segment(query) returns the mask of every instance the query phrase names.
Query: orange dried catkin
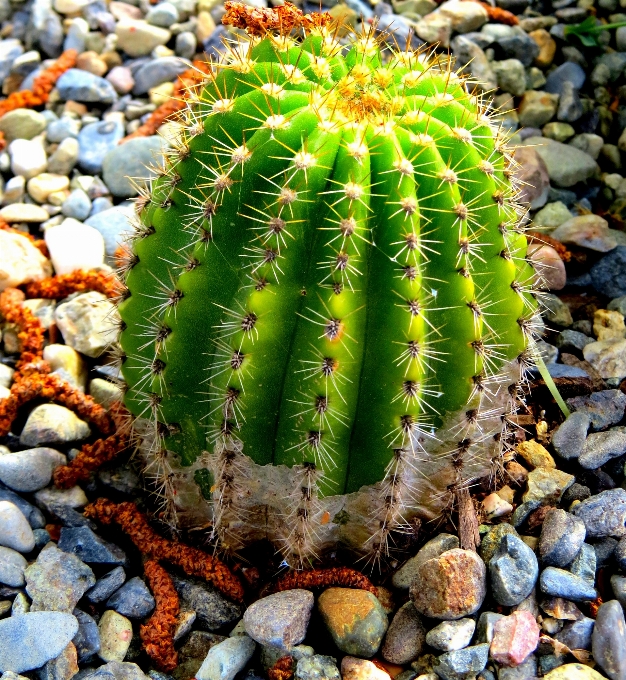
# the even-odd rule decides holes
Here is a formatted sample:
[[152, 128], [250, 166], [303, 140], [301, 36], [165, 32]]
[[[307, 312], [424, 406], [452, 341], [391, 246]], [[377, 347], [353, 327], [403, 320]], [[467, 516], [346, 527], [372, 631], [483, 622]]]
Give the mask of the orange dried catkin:
[[147, 622], [140, 627], [140, 635], [146, 652], [154, 662], [159, 670], [165, 672], [170, 672], [178, 666], [178, 654], [174, 647], [173, 638], [177, 623], [177, 618], [179, 611], [179, 599], [171, 578], [165, 569], [155, 560], [147, 560], [144, 565], [144, 572], [151, 590], [154, 595], [156, 603], [155, 611]]
[[243, 599], [244, 591], [241, 583], [225, 564], [218, 559], [190, 546], [161, 537], [149, 526], [146, 516], [138, 510], [134, 503], [126, 502], [116, 504], [102, 497], [85, 508], [85, 516], [99, 520], [105, 524], [117, 523], [143, 554], [153, 559], [164, 560], [182, 569], [186, 574], [204, 579], [226, 596], [238, 602]]
[[100, 292], [111, 299], [120, 292], [122, 285], [114, 275], [100, 271], [75, 271], [67, 274], [58, 275], [29, 283], [25, 286], [26, 293], [29, 297], [36, 298], [61, 299], [73, 293], [90, 290]]
[[279, 579], [268, 591], [273, 592], [294, 589], [305, 589], [334, 587], [345, 587], [363, 589], [377, 595], [378, 590], [365, 575], [353, 569], [342, 567], [334, 567], [336, 568], [318, 569], [291, 572]]
[[319, 13], [305, 14], [290, 2], [285, 1], [283, 5], [271, 8], [257, 8], [238, 2], [227, 0], [224, 4], [226, 12], [222, 19], [223, 24], [246, 30], [249, 35], [258, 36], [272, 31], [287, 35], [292, 29], [302, 28], [309, 30], [326, 26], [331, 23], [332, 19], [331, 15], [327, 13]]

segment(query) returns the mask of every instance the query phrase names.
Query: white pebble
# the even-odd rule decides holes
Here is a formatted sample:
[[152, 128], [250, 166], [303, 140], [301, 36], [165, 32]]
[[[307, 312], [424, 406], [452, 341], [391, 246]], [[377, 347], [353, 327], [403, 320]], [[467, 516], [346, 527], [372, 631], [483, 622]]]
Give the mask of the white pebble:
[[[14, 287], [27, 282], [39, 280], [51, 275], [52, 270], [50, 263], [28, 239], [18, 234], [6, 231], [0, 231], [0, 252], [2, 256], [0, 260], [0, 292], [8, 287]], [[0, 384], [2, 384], [2, 368], [0, 368]]]
[[8, 148], [11, 159], [11, 169], [14, 175], [20, 175], [29, 179], [43, 172], [47, 169], [47, 159], [41, 136], [31, 140], [17, 139], [12, 142]]
[[76, 270], [86, 270], [99, 267], [103, 264], [105, 251], [103, 237], [97, 230], [72, 218], [67, 218], [60, 225], [46, 229], [45, 239], [56, 274], [70, 273]]
[[0, 501], [0, 545], [13, 549], [21, 553], [29, 553], [35, 548], [35, 540], [33, 532], [27, 520], [19, 509], [14, 504], [7, 501]]
[[40, 206], [24, 203], [13, 203], [4, 207], [0, 211], [0, 215], [7, 223], [19, 222], [40, 223], [45, 221], [50, 218], [48, 212]]
[[42, 173], [28, 180], [27, 187], [27, 191], [32, 198], [39, 203], [45, 203], [51, 193], [61, 191], [69, 188], [69, 178], [60, 174]]

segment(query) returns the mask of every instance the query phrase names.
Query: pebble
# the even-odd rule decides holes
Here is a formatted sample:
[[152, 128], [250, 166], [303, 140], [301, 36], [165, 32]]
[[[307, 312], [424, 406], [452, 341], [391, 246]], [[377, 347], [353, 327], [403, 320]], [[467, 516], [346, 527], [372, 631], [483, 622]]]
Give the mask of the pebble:
[[626, 606], [626, 577], [614, 574], [610, 580], [612, 590], [615, 597], [624, 609]]
[[611, 236], [608, 223], [605, 219], [597, 215], [591, 214], [586, 215], [579, 215], [569, 219], [554, 230], [551, 234], [552, 237], [565, 244], [574, 244], [587, 249], [599, 252], [607, 252], [615, 248], [617, 245], [615, 238]]
[[500, 605], [511, 606], [520, 604], [524, 599], [528, 597], [535, 585], [539, 572], [537, 559], [532, 549], [514, 534], [506, 534], [502, 538], [495, 554], [488, 563], [493, 597]]
[[64, 505], [73, 508], [79, 508], [84, 506], [89, 502], [83, 490], [79, 486], [75, 486], [69, 489], [58, 489], [54, 487], [49, 487], [36, 492], [34, 495], [36, 502], [50, 512], [53, 512], [58, 505]]
[[85, 192], [82, 189], [78, 188], [71, 192], [67, 198], [63, 203], [61, 207], [63, 215], [67, 217], [82, 221], [87, 219], [91, 211], [92, 205], [91, 201]]
[[124, 95], [130, 93], [134, 86], [134, 80], [131, 69], [125, 66], [115, 66], [106, 76], [106, 78], [113, 86], [116, 92], [120, 95]]
[[489, 654], [489, 644], [479, 644], [465, 649], [447, 652], [438, 657], [433, 666], [437, 676], [443, 680], [463, 680], [474, 677], [486, 667]]
[[17, 452], [0, 455], [0, 480], [12, 489], [19, 492], [31, 492], [36, 491], [48, 485], [51, 479], [53, 469], [58, 465], [67, 463], [64, 455], [53, 449], [41, 447]]
[[341, 674], [342, 680], [386, 680], [390, 676], [384, 670], [374, 663], [365, 659], [357, 658], [350, 656], [346, 656], [342, 659], [341, 666]]
[[565, 328], [560, 332], [556, 340], [556, 345], [559, 350], [571, 353], [574, 351], [577, 353], [582, 352], [585, 346], [595, 341], [594, 339], [581, 332]]
[[610, 298], [614, 298], [626, 295], [626, 245], [619, 245], [592, 266], [590, 270], [591, 281], [596, 290]]
[[563, 493], [575, 480], [574, 476], [559, 470], [553, 469], [537, 468], [529, 473], [527, 483], [527, 490], [523, 496], [523, 501], [526, 502], [535, 500], [543, 502], [556, 501], [560, 500]]
[[618, 566], [622, 571], [626, 571], [626, 534], [619, 542], [615, 548], [614, 555]]
[[211, 631], [218, 630], [229, 624], [234, 624], [241, 616], [243, 612], [240, 606], [226, 599], [216, 590], [207, 584], [196, 580], [179, 578], [174, 576], [172, 579], [175, 587], [181, 599], [181, 607], [196, 612], [198, 621], [202, 629]]
[[442, 553], [459, 547], [459, 541], [458, 537], [451, 534], [442, 533], [430, 540], [421, 548], [415, 556], [411, 558], [395, 572], [392, 578], [392, 585], [396, 588], [402, 590], [408, 590], [420, 567], [423, 563], [442, 554]]
[[245, 611], [243, 619], [246, 633], [259, 644], [276, 647], [287, 650], [300, 643], [305, 638], [314, 602], [314, 597], [312, 592], [302, 589], [279, 592], [256, 601]]
[[536, 272], [537, 278], [541, 286], [550, 290], [560, 290], [565, 287], [567, 280], [566, 270], [562, 260], [555, 249], [552, 246], [535, 243], [529, 246], [527, 252], [528, 258], [533, 265]]
[[595, 469], [600, 467], [612, 459], [620, 456], [626, 453], [626, 427], [615, 427], [607, 431], [590, 434], [587, 438], [584, 445], [583, 451], [579, 458], [579, 463], [583, 468], [590, 469]]
[[576, 663], [571, 664], [566, 664], [552, 670], [544, 676], [544, 680], [604, 680], [604, 676], [588, 666]]
[[27, 520], [18, 507], [9, 501], [4, 500], [0, 500], [0, 545], [14, 550], [20, 553], [28, 553], [32, 551], [35, 545], [35, 540], [32, 529], [29, 525]]
[[78, 602], [87, 590], [95, 584], [96, 580], [92, 570], [78, 558], [59, 549], [53, 543], [49, 543], [39, 554], [36, 561], [25, 570], [26, 590], [32, 601], [31, 611], [50, 610], [72, 612]]
[[620, 380], [626, 377], [626, 339], [613, 339], [594, 342], [587, 345], [583, 350], [583, 356], [600, 375], [603, 379], [615, 379]]
[[170, 31], [164, 28], [152, 25], [143, 20], [138, 19], [122, 18], [117, 24], [115, 28], [115, 33], [117, 37], [117, 47], [125, 52], [131, 57], [137, 57], [149, 55], [155, 47], [166, 44], [169, 40], [171, 35]]
[[[527, 127], [540, 128], [552, 119], [556, 113], [558, 100], [557, 96], [541, 91], [529, 90], [524, 93], [519, 106], [519, 117], [520, 125]], [[547, 171], [551, 172], [549, 166]], [[537, 138], [544, 140], [547, 138]], [[545, 158], [546, 165], [548, 165]]]
[[91, 291], [80, 295], [58, 306], [55, 312], [55, 320], [63, 336], [65, 343], [82, 353], [90, 357], [99, 357], [117, 335], [115, 324], [117, 313], [114, 305], [101, 293]]
[[583, 412], [587, 414], [590, 420], [591, 428], [595, 430], [602, 430], [619, 423], [624, 416], [626, 408], [626, 395], [616, 388], [611, 390], [604, 390], [587, 395], [567, 399], [567, 404], [570, 409], [577, 412]]
[[626, 676], [626, 623], [622, 607], [616, 599], [602, 604], [598, 610], [592, 637], [592, 651], [594, 659], [612, 680], [623, 680]]
[[127, 618], [112, 610], [106, 610], [101, 617], [98, 626], [100, 641], [100, 648], [98, 655], [104, 662], [115, 661], [123, 661], [130, 646], [133, 635], [132, 624]]
[[24, 139], [29, 140], [35, 137], [41, 133], [46, 129], [47, 122], [44, 116], [40, 113], [31, 109], [19, 108], [12, 111], [6, 112], [0, 120], [0, 130], [4, 135], [5, 140], [9, 143], [16, 139]]
[[533, 468], [541, 467], [544, 468], [556, 468], [556, 464], [553, 458], [547, 450], [540, 444], [534, 440], [528, 440], [517, 445], [516, 450], [526, 462]]
[[410, 588], [410, 596], [418, 612], [431, 618], [450, 620], [458, 619], [474, 613], [479, 609], [486, 595], [486, 567], [482, 559], [475, 552], [459, 549], [454, 549], [445, 552], [421, 565]]
[[363, 590], [333, 587], [325, 590], [318, 599], [318, 609], [324, 623], [336, 646], [343, 652], [368, 658], [372, 656], [378, 651], [388, 626], [387, 616], [380, 602], [373, 594]]
[[318, 654], [315, 654], [311, 656], [302, 658], [298, 660], [294, 674], [295, 680], [341, 680], [340, 672], [336, 664], [336, 659], [332, 657]]
[[513, 510], [513, 506], [509, 503], [501, 498], [497, 493], [493, 493], [484, 498], [482, 502], [483, 511], [487, 520], [491, 520], [510, 514]]
[[61, 75], [56, 84], [56, 88], [61, 99], [67, 101], [69, 100], [73, 101], [91, 103], [110, 104], [117, 100], [117, 95], [111, 84], [105, 79], [87, 71], [75, 68], [71, 68]]
[[51, 611], [26, 613], [20, 616], [13, 616], [0, 620], [0, 669], [5, 672], [10, 671], [21, 673], [39, 668], [47, 662], [61, 654], [78, 631], [78, 622], [74, 616], [66, 613]]
[[108, 409], [116, 401], [122, 401], [123, 395], [120, 387], [109, 381], [99, 378], [95, 378], [90, 381], [88, 392], [95, 402]]
[[567, 460], [578, 458], [582, 452], [585, 443], [588, 430], [591, 422], [588, 413], [582, 410], [571, 413], [563, 423], [557, 428], [552, 437], [552, 445], [559, 456]]
[[43, 514], [40, 510], [23, 499], [22, 497], [6, 488], [3, 484], [0, 484], [0, 500], [4, 501], [8, 501], [17, 507], [27, 520], [32, 529], [39, 529], [45, 526], [46, 520]]
[[72, 137], [68, 137], [62, 141], [52, 155], [48, 158], [48, 170], [52, 173], [56, 173], [62, 175], [69, 175], [77, 163], [79, 154], [79, 145], [78, 140]]
[[82, 664], [93, 660], [93, 655], [97, 653], [100, 649], [100, 637], [97, 623], [91, 616], [79, 609], [74, 609], [73, 613], [79, 624], [79, 629], [77, 635], [73, 638], [72, 642], [76, 648], [78, 662]]
[[36, 447], [42, 444], [56, 444], [82, 441], [90, 435], [91, 431], [89, 425], [78, 417], [71, 411], [65, 407], [55, 404], [42, 404], [31, 410], [20, 436], [19, 443], [25, 446]]
[[541, 591], [548, 595], [578, 601], [592, 600], [597, 597], [597, 593], [593, 585], [586, 580], [569, 572], [559, 568], [553, 567], [547, 567], [540, 575], [539, 582]]
[[626, 315], [626, 296], [621, 296], [610, 301], [607, 306], [607, 309], [620, 312], [622, 315]]
[[186, 680], [195, 676], [211, 648], [226, 638], [212, 633], [195, 630], [193, 630], [179, 650], [178, 661], [178, 666], [174, 673], [175, 680]]
[[610, 536], [620, 538], [626, 534], [626, 490], [619, 488], [604, 491], [578, 504], [572, 509], [572, 513], [581, 519], [585, 524], [588, 538], [599, 538]]
[[587, 154], [572, 146], [542, 137], [530, 137], [523, 141], [523, 145], [532, 145], [546, 164], [550, 180], [560, 187], [570, 187], [579, 182], [587, 180], [597, 172], [597, 163]]
[[574, 621], [567, 622], [559, 632], [555, 635], [555, 639], [572, 649], [591, 649], [592, 632], [595, 624], [595, 620], [585, 616], [581, 616], [581, 618]]
[[125, 135], [125, 129], [123, 123], [118, 120], [110, 120], [91, 123], [83, 127], [78, 136], [79, 149], [78, 164], [84, 172], [95, 175], [102, 171], [103, 162], [108, 152], [117, 147], [118, 143]]
[[420, 616], [411, 601], [403, 605], [395, 614], [387, 631], [381, 651], [381, 655], [387, 662], [400, 665], [405, 665], [416, 659], [422, 651], [424, 645], [426, 632]]
[[542, 527], [538, 545], [539, 556], [544, 565], [560, 567], [564, 567], [571, 563], [579, 552], [584, 541], [586, 532], [584, 523], [578, 518], [561, 509], [552, 509], [546, 515]]
[[163, 57], [149, 61], [133, 73], [134, 80], [133, 95], [138, 96], [145, 95], [150, 89], [163, 83], [173, 81], [182, 73], [190, 67], [189, 63], [177, 57]]
[[541, 157], [534, 148], [523, 146], [519, 146], [515, 149], [514, 158], [520, 165], [520, 169], [517, 176], [522, 183], [520, 187], [520, 201], [529, 205], [531, 209], [537, 209], [543, 207], [547, 202], [550, 189], [550, 179], [546, 165]]
[[211, 648], [195, 676], [197, 680], [232, 680], [246, 665], [254, 653], [256, 645], [252, 639], [247, 636], [239, 636], [226, 639]]
[[545, 293], [544, 304], [544, 309], [542, 312], [542, 316], [550, 323], [565, 327], [572, 326], [573, 320], [569, 307], [557, 296], [549, 293]]
[[138, 192], [130, 178], [145, 178], [154, 177], [154, 172], [148, 169], [154, 163], [155, 159], [168, 144], [161, 137], [153, 136], [152, 137], [136, 138], [116, 147], [108, 152], [104, 159], [102, 168], [104, 181], [114, 197], [125, 198], [136, 196]]
[[515, 528], [509, 523], [503, 522], [493, 526], [483, 535], [478, 551], [484, 562], [488, 564], [498, 550], [500, 543], [505, 535], [512, 534], [518, 536]]
[[28, 564], [25, 558], [18, 552], [10, 548], [0, 546], [0, 583], [6, 585], [13, 587], [20, 587], [25, 584], [24, 571]]
[[571, 573], [584, 579], [593, 584], [595, 581], [595, 575], [597, 564], [596, 553], [593, 546], [584, 543], [581, 547], [581, 550], [571, 564], [569, 569]]
[[104, 239], [106, 255], [112, 256], [118, 247], [132, 231], [131, 220], [134, 216], [134, 206], [129, 203], [123, 203], [112, 208], [100, 212], [88, 218], [84, 223], [98, 230]]
[[145, 583], [140, 577], [133, 577], [112, 594], [106, 603], [106, 608], [114, 610], [126, 617], [131, 618], [143, 619], [155, 608], [155, 600]]
[[39, 223], [43, 222], [49, 219], [49, 213], [43, 208], [34, 204], [20, 203], [13, 203], [0, 209], [0, 216], [5, 222], [10, 223], [18, 222]]
[[71, 218], [66, 218], [60, 225], [49, 227], [45, 232], [45, 239], [56, 274], [67, 274], [80, 269], [86, 270], [100, 267], [104, 261], [104, 242], [101, 235], [97, 230]]
[[427, 644], [435, 649], [446, 652], [458, 650], [467, 647], [470, 643], [476, 627], [476, 622], [472, 619], [467, 618], [454, 621], [444, 621], [430, 630], [426, 635], [425, 639]]
[[43, 173], [28, 180], [27, 185], [28, 194], [36, 201], [40, 203], [45, 203], [53, 192], [61, 192], [68, 189], [70, 182], [68, 177], [61, 175], [50, 173]]
[[476, 628], [475, 642], [480, 643], [490, 643], [493, 638], [494, 627], [496, 623], [504, 615], [495, 612], [485, 611], [479, 617]]
[[118, 566], [97, 580], [95, 585], [86, 592], [85, 596], [89, 602], [94, 603], [102, 602], [111, 596], [117, 590], [122, 586], [126, 579], [126, 575], [123, 567]]
[[516, 611], [508, 616], [503, 617], [497, 621], [494, 627], [494, 633], [490, 648], [490, 655], [496, 662], [505, 666], [517, 666], [525, 661], [527, 657], [535, 651], [539, 642], [540, 630], [534, 616], [529, 611]]
[[125, 565], [128, 560], [125, 552], [116, 545], [103, 539], [86, 526], [66, 527], [61, 529], [58, 546], [64, 551], [72, 554], [89, 564], [102, 564]]
[[11, 160], [11, 170], [13, 174], [22, 176], [27, 180], [43, 172], [47, 169], [47, 160], [46, 153], [44, 149], [41, 135], [30, 140], [21, 139], [17, 139], [9, 144], [8, 149]]
[[[50, 263], [28, 239], [18, 234], [2, 230], [0, 234], [0, 252], [2, 252], [2, 258], [0, 262], [0, 292], [8, 287], [15, 287], [24, 283], [41, 280], [53, 274]], [[3, 367], [2, 371], [7, 371]], [[10, 386], [2, 384], [6, 387]]]
[[620, 312], [613, 310], [599, 309], [594, 312], [593, 323], [593, 331], [598, 340], [621, 339], [626, 335], [626, 328], [624, 322], [624, 317]]

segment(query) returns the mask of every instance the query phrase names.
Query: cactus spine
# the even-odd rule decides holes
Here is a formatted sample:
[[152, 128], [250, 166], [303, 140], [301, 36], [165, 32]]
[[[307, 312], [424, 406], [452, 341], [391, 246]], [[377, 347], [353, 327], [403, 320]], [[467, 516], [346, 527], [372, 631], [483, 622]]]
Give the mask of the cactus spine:
[[148, 463], [172, 510], [198, 522], [209, 519], [222, 546], [233, 549], [264, 533], [300, 561], [337, 539], [379, 554], [392, 531], [417, 511], [435, 514], [445, 505], [448, 490], [494, 470], [506, 440], [507, 417], [515, 411], [536, 313], [533, 283], [509, 156], [500, 131], [490, 122], [486, 106], [447, 65], [423, 53], [395, 50], [383, 55], [373, 28], [340, 42], [335, 27], [318, 26], [298, 42], [287, 35], [242, 39], [228, 47], [212, 74], [188, 102], [178, 136], [160, 166], [158, 179], [137, 200], [138, 223], [124, 274], [128, 292], [120, 306], [127, 405], [143, 425]]

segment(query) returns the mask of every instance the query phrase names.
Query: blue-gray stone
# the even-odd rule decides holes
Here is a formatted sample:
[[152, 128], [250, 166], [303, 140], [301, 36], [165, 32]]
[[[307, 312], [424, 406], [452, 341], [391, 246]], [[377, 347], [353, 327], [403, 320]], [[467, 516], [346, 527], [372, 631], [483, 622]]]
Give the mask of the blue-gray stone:
[[571, 459], [578, 458], [582, 452], [590, 424], [590, 419], [588, 413], [584, 411], [575, 411], [569, 415], [565, 421], [561, 424], [553, 434], [552, 439], [553, 446], [557, 454], [564, 459]]
[[144, 618], [155, 608], [155, 600], [143, 580], [138, 577], [134, 577], [121, 586], [116, 592], [111, 595], [106, 604], [107, 609], [112, 609], [124, 616], [131, 618]]
[[81, 124], [79, 120], [70, 116], [62, 116], [60, 119], [52, 121], [49, 123], [46, 129], [46, 134], [47, 140], [51, 143], [59, 143], [69, 137], [77, 138], [80, 130]]
[[90, 217], [109, 209], [113, 207], [113, 203], [108, 197], [104, 196], [100, 196], [93, 199], [92, 203], [92, 207]]
[[480, 614], [477, 624], [475, 638], [475, 643], [490, 643], [493, 639], [495, 623], [504, 617], [504, 615], [499, 613], [487, 611]]
[[626, 676], [626, 623], [622, 607], [617, 600], [611, 600], [601, 605], [597, 612], [595, 624], [592, 636], [592, 652], [595, 661], [612, 680], [624, 680]]
[[513, 527], [517, 529], [522, 525], [532, 512], [539, 508], [543, 503], [539, 500], [530, 500], [519, 505], [512, 514], [510, 522]]
[[493, 597], [500, 605], [511, 606], [516, 605], [523, 601], [531, 592], [536, 582], [538, 575], [538, 562], [533, 550], [518, 537], [512, 534], [506, 534], [502, 538], [494, 555], [488, 564]]
[[296, 680], [341, 680], [341, 676], [335, 658], [318, 654], [302, 658], [298, 660], [294, 676]]
[[89, 72], [74, 68], [72, 68], [63, 73], [56, 83], [56, 87], [62, 100], [71, 100], [81, 102], [91, 103], [112, 104], [117, 98], [117, 94], [110, 82]]
[[587, 371], [577, 366], [573, 366], [565, 364], [552, 363], [545, 365], [552, 378], [588, 378], [590, 377]]
[[117, 590], [123, 585], [126, 579], [126, 575], [123, 567], [119, 566], [107, 573], [97, 581], [95, 585], [90, 590], [86, 592], [85, 596], [91, 603], [98, 603], [107, 599]]
[[579, 464], [584, 468], [589, 469], [596, 469], [606, 464], [609, 460], [623, 455], [626, 451], [626, 427], [619, 427], [614, 427], [607, 431], [595, 433], [588, 435], [581, 454], [578, 459]]
[[597, 63], [598, 65], [602, 64], [608, 68], [609, 76], [610, 81], [615, 81], [622, 75], [626, 66], [626, 52], [621, 52], [613, 51], [602, 54]]
[[544, 88], [547, 92], [561, 95], [563, 84], [567, 82], [574, 86], [578, 90], [582, 87], [586, 79], [585, 72], [580, 65], [570, 61], [566, 61], [552, 71], [548, 76]]
[[226, 599], [216, 590], [209, 585], [194, 579], [183, 579], [176, 576], [172, 576], [173, 583], [182, 601], [182, 608], [196, 611], [198, 627], [203, 630], [216, 631], [228, 624], [234, 624], [242, 615], [241, 606]]
[[256, 645], [253, 640], [246, 635], [228, 638], [214, 646], [210, 649], [200, 668], [196, 674], [196, 680], [233, 680], [237, 673], [244, 668], [254, 653]]
[[591, 281], [595, 289], [607, 297], [614, 298], [626, 295], [626, 246], [620, 245], [615, 248], [593, 265], [590, 271]]
[[190, 67], [190, 63], [177, 57], [161, 57], [149, 61], [138, 69], [134, 74], [134, 79], [135, 83], [132, 93], [136, 96], [145, 94], [152, 88], [162, 83], [167, 82], [174, 81], [179, 75]]
[[562, 509], [553, 509], [548, 512], [543, 523], [538, 545], [538, 553], [543, 564], [548, 566], [565, 567], [572, 562], [582, 547], [586, 534], [585, 524], [580, 519]]
[[583, 543], [579, 552], [569, 567], [569, 571], [575, 575], [580, 577], [588, 581], [593, 584], [595, 583], [596, 563], [597, 565], [596, 554], [593, 546], [586, 543]]
[[136, 196], [138, 192], [134, 183], [130, 178], [146, 178], [154, 177], [155, 173], [149, 169], [160, 155], [163, 149], [168, 145], [166, 141], [153, 135], [152, 137], [134, 138], [108, 152], [103, 163], [103, 178], [106, 185], [114, 196], [124, 198]]
[[72, 191], [66, 200], [62, 203], [62, 212], [66, 217], [70, 217], [83, 222], [89, 215], [91, 211], [91, 201], [85, 192], [82, 189], [78, 188]]
[[55, 58], [59, 56], [62, 50], [64, 33], [60, 17], [51, 7], [51, 0], [35, 0], [31, 7], [31, 25], [34, 30], [34, 38], [38, 42], [41, 49], [48, 57]]
[[526, 67], [530, 66], [539, 53], [539, 47], [533, 39], [525, 33], [521, 31], [513, 34], [507, 37], [502, 37], [497, 40], [497, 45], [505, 58], [516, 58]]
[[557, 112], [557, 120], [572, 123], [580, 119], [584, 112], [584, 106], [578, 90], [569, 82], [563, 82]]
[[58, 545], [61, 550], [77, 555], [83, 561], [90, 564], [103, 564], [124, 565], [128, 562], [126, 555], [122, 549], [115, 545], [106, 541], [98, 536], [88, 527], [65, 527], [61, 529]]
[[438, 657], [433, 665], [433, 669], [442, 680], [464, 680], [480, 672], [486, 667], [488, 659], [490, 645], [485, 643], [459, 650], [444, 653]]
[[40, 529], [33, 529], [33, 533], [35, 540], [35, 549], [39, 550], [48, 544], [51, 540], [50, 534], [44, 529], [38, 528]]
[[86, 125], [80, 132], [78, 136], [79, 148], [78, 163], [83, 170], [91, 174], [99, 173], [102, 169], [103, 161], [109, 152], [117, 147], [118, 143], [125, 135], [125, 130], [123, 124], [117, 121], [100, 121]]
[[96, 622], [90, 615], [79, 609], [74, 609], [73, 614], [77, 619], [79, 626], [78, 632], [72, 641], [76, 649], [79, 663], [87, 663], [100, 649], [100, 639], [98, 626]]
[[615, 598], [619, 601], [623, 608], [626, 608], [626, 577], [615, 574], [610, 578], [611, 585]]
[[169, 28], [173, 24], [179, 21], [179, 14], [177, 8], [172, 4], [168, 2], [162, 2], [157, 5], [151, 7], [145, 17], [145, 20], [150, 24], [165, 28]]
[[547, 567], [540, 575], [539, 582], [541, 591], [548, 595], [576, 601], [584, 601], [596, 599], [598, 593], [593, 586], [589, 582], [562, 569], [554, 567]]
[[175, 43], [175, 53], [182, 58], [191, 59], [195, 54], [197, 46], [197, 40], [195, 34], [190, 31], [183, 31], [176, 36]]
[[594, 339], [583, 333], [569, 329], [565, 329], [558, 334], [556, 341], [556, 346], [563, 351], [570, 352], [574, 350], [581, 352], [586, 345], [595, 341]]
[[568, 621], [563, 627], [555, 636], [557, 640], [571, 649], [590, 649], [592, 634], [595, 623], [593, 619], [584, 616], [576, 621]]
[[5, 39], [0, 41], [0, 80], [4, 81], [8, 76], [15, 59], [24, 53], [24, 49], [20, 40], [14, 39]]
[[20, 511], [26, 518], [32, 529], [37, 529], [44, 528], [47, 522], [43, 514], [39, 508], [35, 507], [25, 500], [19, 495], [6, 487], [4, 484], [0, 483], [0, 501], [7, 501], [12, 503], [17, 506]]
[[600, 391], [587, 395], [567, 399], [567, 404], [572, 411], [581, 412], [585, 412], [589, 417], [592, 430], [603, 430], [620, 422], [624, 416], [626, 408], [626, 394], [617, 389], [609, 389]]
[[78, 632], [78, 622], [72, 614], [54, 611], [39, 611], [11, 617], [0, 620], [0, 672], [12, 671], [16, 673], [20, 673], [38, 668], [59, 655]]
[[519, 665], [511, 667], [505, 667], [503, 666], [498, 669], [498, 680], [536, 680], [537, 676], [537, 659], [535, 655], [531, 654]]
[[60, 503], [48, 503], [48, 511], [66, 527], [75, 527], [86, 526], [95, 530], [97, 527], [91, 520], [71, 507]]
[[618, 567], [621, 571], [626, 571], [626, 536], [624, 536], [619, 542], [616, 547], [613, 554]]
[[106, 254], [112, 256], [116, 249], [124, 240], [125, 236], [129, 234], [132, 230], [130, 220], [134, 214], [134, 206], [131, 204], [121, 204], [121, 205], [99, 212], [85, 220], [86, 224], [96, 229], [102, 234], [105, 244]]
[[619, 542], [615, 539], [610, 537], [606, 537], [593, 544], [594, 551], [596, 555], [596, 569], [603, 567], [610, 563], [615, 555], [615, 559], [620, 567], [619, 558], [617, 554], [617, 549], [621, 542]]
[[585, 524], [588, 538], [602, 538], [608, 536], [620, 538], [626, 534], [626, 490], [619, 488], [604, 491], [583, 501], [572, 508], [572, 513], [581, 519]]
[[63, 43], [63, 50], [74, 49], [80, 53], [85, 51], [86, 40], [90, 30], [81, 22], [72, 22], [68, 30]]
[[0, 584], [7, 585], [13, 587], [20, 587], [25, 584], [24, 571], [28, 564], [25, 558], [18, 552], [10, 548], [0, 546]]

